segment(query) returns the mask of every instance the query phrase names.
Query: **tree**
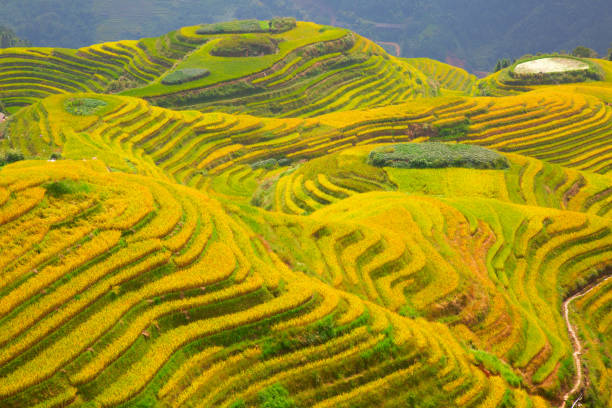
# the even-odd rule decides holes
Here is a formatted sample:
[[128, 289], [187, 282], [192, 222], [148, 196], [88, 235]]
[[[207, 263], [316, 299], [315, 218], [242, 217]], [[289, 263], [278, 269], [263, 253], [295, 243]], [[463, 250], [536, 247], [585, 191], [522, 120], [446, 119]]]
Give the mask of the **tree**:
[[608, 60], [612, 61], [612, 43], [611, 46], [608, 50]]
[[23, 40], [17, 37], [14, 32], [10, 29], [2, 26], [0, 26], [0, 48], [6, 48], [13, 47], [26, 46], [30, 45], [28, 41]]
[[495, 72], [508, 67], [512, 65], [513, 62], [509, 59], [508, 58], [504, 58], [502, 59], [498, 59], [498, 60], [495, 67]]
[[578, 46], [572, 51], [572, 55], [576, 57], [587, 58], [595, 58], [598, 56], [597, 52], [592, 49], [589, 48], [584, 46]]

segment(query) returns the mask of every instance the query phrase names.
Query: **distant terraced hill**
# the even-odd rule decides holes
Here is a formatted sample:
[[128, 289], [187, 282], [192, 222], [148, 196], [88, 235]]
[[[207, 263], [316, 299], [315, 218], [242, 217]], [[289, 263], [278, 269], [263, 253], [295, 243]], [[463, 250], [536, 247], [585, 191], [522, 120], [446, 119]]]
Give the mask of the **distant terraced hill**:
[[460, 68], [434, 60], [427, 58], [410, 58], [404, 60], [414, 66], [429, 77], [435, 79], [439, 87], [447, 91], [458, 91], [461, 93], [470, 93], [472, 88], [477, 80], [477, 77]]
[[[548, 75], [544, 73], [534, 73], [531, 78], [518, 76], [512, 74], [516, 66], [524, 62], [546, 59], [550, 57], [557, 58], [561, 56], [545, 56], [529, 58], [518, 61], [510, 67], [501, 70], [482, 79], [477, 82], [477, 93], [495, 96], [504, 96], [513, 95], [553, 85], [581, 82], [593, 83], [593, 79], [599, 79], [604, 81], [598, 82], [597, 87], [601, 87], [610, 88], [612, 80], [612, 62], [600, 59], [578, 59], [589, 66], [589, 72], [584, 72], [578, 71], [579, 75], [570, 76], [564, 77], [563, 72], [553, 75]], [[567, 58], [566, 55], [561, 58]], [[587, 73], [591, 75], [584, 75]]]
[[[579, 83], [530, 85], [507, 96], [475, 96], [491, 78], [478, 81], [463, 71], [432, 60], [391, 58], [373, 43], [347, 31], [286, 20], [263, 22], [251, 21], [185, 28], [156, 39], [102, 44], [78, 50], [8, 48], [0, 58], [1, 98], [10, 108], [9, 120], [0, 124], [0, 406], [5, 407], [322, 407], [559, 407], [571, 388], [568, 405], [581, 393], [589, 407], [606, 408], [610, 405], [612, 306], [609, 278], [612, 267], [612, 72], [607, 61], [594, 60], [604, 77]], [[564, 301], [579, 292], [584, 294], [570, 303], [570, 324], [578, 331], [585, 377], [578, 377], [572, 354], [579, 348], [570, 335], [563, 314]], [[489, 156], [500, 160], [500, 166], [472, 166]], [[444, 157], [454, 150], [473, 160]]]
[[[142, 97], [158, 105], [180, 109], [218, 110], [279, 116], [310, 116], [332, 111], [387, 105], [419, 96], [436, 95], [437, 89], [429, 85], [425, 75], [400, 59], [389, 56], [377, 44], [346, 30], [300, 22], [294, 28], [279, 32], [256, 32], [245, 34], [202, 29], [202, 26], [186, 27], [158, 38], [104, 43], [76, 50], [48, 48], [14, 48], [0, 51], [0, 99], [12, 112], [50, 94], [90, 91], [101, 93], [123, 91], [127, 95]], [[269, 39], [277, 44], [277, 51], [268, 55], [216, 56], [215, 51], [222, 41], [237, 38], [242, 40]], [[195, 69], [207, 69], [211, 73], [205, 77], [174, 84], [165, 83], [164, 79], [174, 72]]]

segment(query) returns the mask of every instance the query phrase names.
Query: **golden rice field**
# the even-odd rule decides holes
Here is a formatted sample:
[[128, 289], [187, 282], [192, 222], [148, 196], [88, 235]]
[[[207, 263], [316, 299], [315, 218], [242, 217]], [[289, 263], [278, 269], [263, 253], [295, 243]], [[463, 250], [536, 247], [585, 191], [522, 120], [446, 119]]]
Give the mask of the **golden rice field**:
[[[481, 80], [445, 64], [425, 59], [399, 59], [390, 56], [372, 42], [345, 30], [299, 22], [291, 30], [269, 35], [280, 40], [276, 54], [251, 57], [216, 57], [210, 52], [227, 34], [198, 34], [199, 27], [187, 27], [158, 38], [100, 44], [79, 50], [26, 48], [0, 50], [0, 98], [9, 109], [9, 120], [0, 126], [0, 407], [37, 407], [431, 407], [529, 408], [560, 407], [569, 390], [568, 406], [581, 394], [585, 406], [607, 408], [611, 405], [612, 343], [612, 179], [612, 63], [589, 59], [600, 68], [604, 79], [558, 85], [519, 86], [498, 82], [499, 72]], [[427, 168], [375, 167], [369, 153], [403, 143], [478, 145], [501, 153], [509, 165], [501, 170], [434, 165]], [[210, 75], [174, 86], [160, 82], [171, 71], [202, 66], [211, 71]], [[584, 293], [571, 302], [569, 316], [583, 347], [581, 378], [572, 356], [577, 346], [570, 337], [562, 309], [565, 299]], [[2, 165], [9, 152], [19, 152], [25, 159]], [[491, 95], [475, 96], [484, 82]]]

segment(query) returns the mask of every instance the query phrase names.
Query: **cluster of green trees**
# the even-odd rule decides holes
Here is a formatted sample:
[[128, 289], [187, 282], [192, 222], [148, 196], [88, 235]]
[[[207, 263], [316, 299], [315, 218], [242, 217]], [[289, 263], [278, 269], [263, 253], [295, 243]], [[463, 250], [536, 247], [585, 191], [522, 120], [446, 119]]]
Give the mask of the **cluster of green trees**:
[[504, 59], [499, 59], [496, 64], [494, 70], [494, 72], [497, 72], [512, 65], [515, 61], [516, 60], [511, 60], [507, 58], [502, 58]]
[[24, 46], [28, 46], [31, 44], [26, 40], [20, 39], [12, 30], [4, 26], [0, 26], [0, 48], [19, 47]]
[[13, 163], [19, 161], [24, 160], [24, 154], [19, 151], [14, 149], [10, 149], [8, 150], [3, 150], [5, 151], [0, 150], [0, 167], [1, 167], [7, 164]]
[[571, 55], [576, 57], [585, 58], [596, 58], [598, 57], [598, 53], [594, 50], [590, 48], [580, 45], [581, 46], [577, 46], [572, 52]]

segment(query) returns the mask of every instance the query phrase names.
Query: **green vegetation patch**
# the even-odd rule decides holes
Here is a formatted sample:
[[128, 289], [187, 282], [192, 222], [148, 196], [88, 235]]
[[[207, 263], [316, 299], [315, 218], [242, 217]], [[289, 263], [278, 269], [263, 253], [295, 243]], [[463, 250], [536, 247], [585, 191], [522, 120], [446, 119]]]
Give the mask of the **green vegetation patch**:
[[292, 29], [296, 28], [297, 24], [295, 18], [287, 17], [282, 18], [274, 18], [269, 21], [270, 31], [277, 33], [288, 31]]
[[107, 102], [99, 99], [89, 98], [73, 98], [66, 101], [64, 106], [65, 106], [66, 111], [74, 115], [81, 116], [86, 116], [91, 115], [95, 113], [107, 105]]
[[248, 57], [275, 54], [278, 50], [278, 40], [266, 35], [253, 36], [241, 35], [233, 35], [223, 38], [217, 42], [211, 51], [211, 54], [215, 56], [228, 57]]
[[267, 32], [270, 27], [268, 21], [261, 21], [253, 19], [247, 20], [238, 20], [226, 22], [215, 23], [202, 25], [195, 33], [203, 35], [212, 34], [244, 33]]
[[297, 24], [295, 18], [287, 17], [278, 17], [267, 21], [261, 21], [253, 19], [243, 20], [237, 20], [233, 21], [208, 24], [203, 25], [195, 32], [200, 35], [223, 34], [257, 33], [271, 32], [276, 33], [285, 32], [297, 27]]
[[379, 147], [370, 152], [367, 162], [378, 167], [413, 168], [435, 168], [458, 167], [485, 169], [504, 169], [509, 167], [509, 162], [505, 157], [494, 151], [478, 146], [458, 144], [447, 144], [435, 142], [428, 142], [424, 143], [410, 143]]
[[14, 149], [10, 149], [5, 151], [0, 150], [0, 167], [4, 166], [4, 165], [24, 160], [24, 154], [19, 151]]
[[86, 183], [81, 181], [67, 180], [60, 180], [44, 185], [44, 187], [49, 195], [56, 197], [60, 197], [65, 195], [82, 193], [86, 193], [91, 191], [91, 186]]
[[289, 396], [289, 392], [281, 384], [277, 383], [270, 386], [259, 392], [258, 396], [260, 404], [259, 407], [264, 408], [292, 408], [296, 406], [293, 400]]
[[184, 69], [180, 69], [173, 72], [164, 77], [161, 82], [166, 85], [175, 85], [184, 83], [199, 79], [210, 75], [210, 70], [203, 68], [188, 68]]
[[509, 365], [502, 361], [496, 356], [481, 350], [470, 350], [479, 364], [483, 364], [484, 368], [493, 374], [497, 375], [499, 374], [510, 386], [517, 387], [522, 384], [522, 380], [512, 369]]

